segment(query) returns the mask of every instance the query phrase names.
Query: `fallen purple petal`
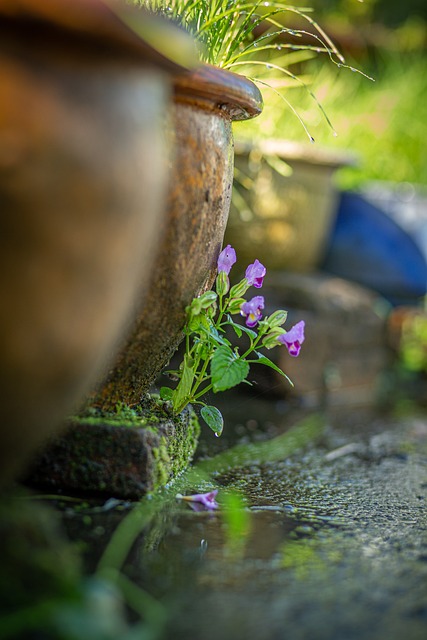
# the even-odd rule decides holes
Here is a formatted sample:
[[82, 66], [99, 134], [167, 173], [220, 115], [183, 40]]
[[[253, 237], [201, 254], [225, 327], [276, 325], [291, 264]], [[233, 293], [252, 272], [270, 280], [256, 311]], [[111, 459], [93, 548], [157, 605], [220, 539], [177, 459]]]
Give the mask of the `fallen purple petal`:
[[256, 259], [254, 263], [249, 265], [246, 270], [245, 275], [249, 285], [253, 286], [257, 288], [262, 288], [263, 280], [266, 274], [266, 267]]
[[255, 296], [255, 297], [241, 305], [241, 315], [246, 317], [246, 325], [250, 328], [254, 328], [262, 316], [261, 309], [264, 309], [264, 296]]
[[215, 499], [218, 492], [218, 490], [214, 490], [207, 493], [201, 494], [197, 494], [186, 496], [178, 495], [177, 498], [189, 502], [192, 508], [197, 511], [210, 510], [216, 510], [219, 506]]
[[304, 342], [305, 337], [304, 332], [305, 322], [302, 320], [292, 327], [288, 332], [283, 334], [278, 337], [278, 341], [285, 345], [288, 350], [290, 356], [296, 357], [299, 355], [302, 343]]
[[230, 246], [232, 245], [227, 245], [220, 254], [218, 258], [217, 264], [218, 272], [224, 271], [228, 275], [232, 267], [236, 261], [236, 254], [235, 250]]

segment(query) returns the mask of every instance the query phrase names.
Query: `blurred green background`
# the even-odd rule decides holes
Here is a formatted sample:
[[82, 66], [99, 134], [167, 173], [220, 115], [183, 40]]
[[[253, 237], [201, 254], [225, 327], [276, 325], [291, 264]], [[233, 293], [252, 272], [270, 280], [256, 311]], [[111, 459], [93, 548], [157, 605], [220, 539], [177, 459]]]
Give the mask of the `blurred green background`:
[[[423, 0], [363, 0], [312, 0], [308, 5], [314, 8], [313, 16], [331, 38], [345, 57], [347, 63], [373, 79], [369, 79], [360, 73], [330, 63], [327, 54], [321, 54], [291, 68], [308, 84], [331, 121], [336, 136], [307, 90], [295, 83], [288, 91], [288, 98], [293, 104], [317, 145], [334, 149], [344, 149], [355, 154], [357, 161], [356, 166], [343, 169], [338, 174], [339, 186], [343, 188], [357, 188], [372, 180], [412, 183], [418, 185], [427, 185], [427, 153], [425, 140], [427, 132], [427, 3]], [[273, 92], [263, 87], [266, 105], [264, 113], [249, 125], [235, 127], [236, 137], [278, 137], [310, 143], [298, 119]], [[302, 8], [306, 3], [294, 2]]]

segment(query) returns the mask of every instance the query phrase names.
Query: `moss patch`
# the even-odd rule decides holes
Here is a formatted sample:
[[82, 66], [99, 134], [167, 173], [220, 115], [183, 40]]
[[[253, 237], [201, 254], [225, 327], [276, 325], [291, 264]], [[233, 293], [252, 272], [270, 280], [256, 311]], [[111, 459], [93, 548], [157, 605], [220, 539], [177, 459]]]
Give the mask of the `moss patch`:
[[146, 395], [140, 404], [129, 407], [121, 404], [115, 411], [103, 413], [96, 409], [86, 411], [77, 418], [71, 418], [64, 434], [54, 439], [37, 456], [26, 479], [28, 484], [45, 488], [74, 490], [95, 493], [105, 493], [124, 498], [139, 498], [143, 495], [167, 484], [186, 468], [191, 461], [197, 445], [200, 427], [193, 409], [189, 407], [178, 416], [172, 416], [169, 405], [156, 397]]
[[94, 425], [105, 424], [113, 426], [118, 426], [134, 428], [139, 428], [158, 423], [161, 419], [165, 419], [171, 415], [166, 404], [155, 396], [149, 396], [141, 403], [130, 406], [122, 402], [118, 403], [110, 410], [103, 410], [96, 406], [88, 406], [75, 416], [69, 420], [74, 424], [85, 424]]

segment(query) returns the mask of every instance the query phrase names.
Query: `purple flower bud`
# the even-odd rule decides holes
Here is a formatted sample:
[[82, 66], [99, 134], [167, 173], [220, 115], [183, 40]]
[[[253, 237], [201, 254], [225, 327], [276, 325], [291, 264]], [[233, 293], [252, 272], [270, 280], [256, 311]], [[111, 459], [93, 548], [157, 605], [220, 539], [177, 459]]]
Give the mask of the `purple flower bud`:
[[264, 300], [263, 296], [256, 296], [249, 301], [245, 302], [241, 306], [241, 315], [246, 317], [246, 325], [251, 328], [255, 327], [258, 322], [262, 316], [261, 309], [264, 309]]
[[232, 245], [227, 245], [220, 254], [218, 258], [217, 267], [219, 272], [223, 271], [228, 275], [233, 265], [236, 261], [236, 254], [235, 250], [230, 246]]
[[206, 510], [214, 510], [218, 508], [218, 504], [215, 499], [218, 492], [218, 490], [214, 490], [204, 494], [196, 494], [187, 496], [183, 496], [178, 494], [177, 498], [187, 501], [193, 509], [197, 511]]
[[288, 332], [283, 334], [278, 337], [278, 341], [286, 346], [290, 355], [294, 357], [298, 356], [301, 348], [301, 344], [303, 343], [305, 338], [304, 333], [305, 322], [302, 320], [292, 327]]
[[262, 288], [263, 280], [266, 274], [266, 268], [260, 263], [257, 258], [254, 263], [249, 265], [246, 270], [245, 275], [249, 285], [253, 286], [257, 288]]

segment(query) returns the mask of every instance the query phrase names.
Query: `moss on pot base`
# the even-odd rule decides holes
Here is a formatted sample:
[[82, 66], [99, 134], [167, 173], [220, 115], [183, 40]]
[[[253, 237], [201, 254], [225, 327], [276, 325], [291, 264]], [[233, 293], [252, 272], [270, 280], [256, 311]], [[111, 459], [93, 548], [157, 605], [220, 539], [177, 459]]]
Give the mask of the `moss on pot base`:
[[147, 395], [140, 404], [132, 407], [122, 405], [114, 412], [103, 413], [93, 410], [69, 421], [67, 430], [59, 437], [54, 439], [36, 457], [25, 480], [28, 484], [52, 490], [63, 490], [106, 494], [129, 499], [136, 499], [170, 482], [189, 465], [195, 452], [200, 431], [199, 423], [193, 408], [188, 408], [176, 417], [171, 414], [166, 403]]

